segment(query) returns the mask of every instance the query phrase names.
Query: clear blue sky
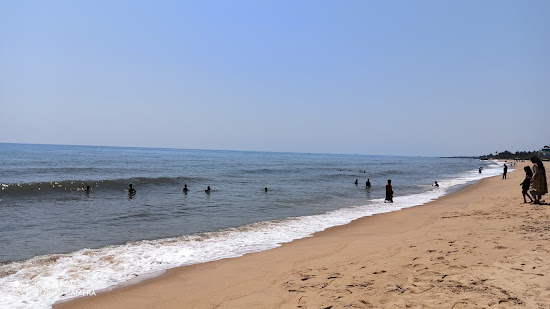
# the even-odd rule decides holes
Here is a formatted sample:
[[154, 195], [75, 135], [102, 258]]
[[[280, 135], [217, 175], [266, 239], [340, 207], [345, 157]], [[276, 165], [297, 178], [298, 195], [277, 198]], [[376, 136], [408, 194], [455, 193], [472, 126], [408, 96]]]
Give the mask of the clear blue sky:
[[295, 1], [118, 1], [0, 1], [0, 142], [127, 146], [402, 155], [480, 155], [498, 151], [534, 150], [550, 143], [550, 1]]

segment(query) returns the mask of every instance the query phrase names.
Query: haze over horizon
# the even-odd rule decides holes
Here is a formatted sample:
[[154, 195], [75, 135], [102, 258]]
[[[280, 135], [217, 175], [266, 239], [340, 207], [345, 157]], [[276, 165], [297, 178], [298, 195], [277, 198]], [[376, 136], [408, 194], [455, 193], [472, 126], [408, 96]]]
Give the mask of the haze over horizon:
[[510, 151], [507, 149], [500, 151], [490, 153], [475, 155], [463, 155], [459, 154], [453, 155], [420, 155], [400, 154], [396, 155], [378, 154], [352, 153], [326, 152], [306, 152], [284, 151], [247, 150], [229, 149], [211, 149], [189, 148], [165, 147], [134, 146], [106, 145], [69, 144], [50, 144], [30, 143], [0, 142], [0, 144], [31, 145], [59, 146], [78, 147], [103, 147], [124, 148], [133, 149], [131, 148], [148, 149], [186, 150], [207, 151], [238, 152], [255, 152], [278, 153], [316, 154], [341, 155], [381, 156], [410, 157], [454, 157], [458, 158], [463, 157], [481, 157], [492, 154], [500, 153], [506, 151], [513, 153], [518, 152], [526, 151], [528, 152], [541, 150], [538, 149]]
[[504, 151], [533, 151], [550, 144], [550, 129], [547, 124], [550, 113], [550, 1], [420, 1], [408, 2], [386, 1], [262, 1], [168, 1], [154, 4], [146, 1], [0, 1], [0, 143], [22, 143], [317, 153], [429, 156], [475, 156]]

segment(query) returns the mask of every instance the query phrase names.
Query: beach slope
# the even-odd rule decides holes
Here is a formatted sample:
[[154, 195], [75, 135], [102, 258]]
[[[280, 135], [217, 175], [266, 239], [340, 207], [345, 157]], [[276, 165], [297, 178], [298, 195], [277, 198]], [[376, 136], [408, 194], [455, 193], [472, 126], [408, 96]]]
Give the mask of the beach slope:
[[509, 173], [507, 181], [496, 177], [485, 179], [458, 192], [421, 206], [359, 219], [347, 225], [328, 229], [310, 238], [294, 241], [275, 249], [234, 258], [172, 269], [162, 276], [134, 285], [56, 305], [55, 309], [74, 308], [454, 308], [550, 308], [550, 206], [523, 204], [520, 184], [524, 178], [523, 165], [518, 163], [514, 172]]

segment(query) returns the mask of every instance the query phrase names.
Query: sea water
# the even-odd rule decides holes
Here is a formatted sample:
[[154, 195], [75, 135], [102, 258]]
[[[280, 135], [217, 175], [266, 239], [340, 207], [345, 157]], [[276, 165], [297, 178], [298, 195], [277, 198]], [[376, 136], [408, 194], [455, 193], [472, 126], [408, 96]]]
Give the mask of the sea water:
[[[502, 166], [497, 163], [464, 158], [397, 157], [387, 156], [225, 151], [15, 144], [0, 144], [0, 308], [49, 308], [57, 301], [95, 293], [134, 278], [179, 266], [206, 262], [274, 248], [292, 240], [306, 237], [330, 227], [345, 224], [357, 218], [423, 204], [449, 193], [471, 182], [500, 173]], [[395, 203], [384, 203], [385, 187], [388, 179], [392, 180]], [[138, 191], [132, 196], [126, 191], [130, 183]], [[371, 189], [364, 186], [368, 178], [372, 184]], [[186, 193], [181, 190], [186, 183], [189, 189]], [[212, 188], [210, 193], [204, 192], [208, 185]], [[86, 186], [91, 186], [91, 192], [85, 193]], [[436, 180], [440, 187], [432, 186]]]

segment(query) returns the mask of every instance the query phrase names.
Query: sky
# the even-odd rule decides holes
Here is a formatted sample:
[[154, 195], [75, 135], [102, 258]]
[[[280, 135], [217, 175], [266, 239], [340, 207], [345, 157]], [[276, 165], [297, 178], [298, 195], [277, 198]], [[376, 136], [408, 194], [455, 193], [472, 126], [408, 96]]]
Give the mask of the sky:
[[483, 155], [500, 151], [537, 150], [550, 142], [550, 1], [477, 1], [343, 1], [339, 0], [163, 1], [22, 1], [0, 0], [0, 142], [203, 149], [426, 156]]

